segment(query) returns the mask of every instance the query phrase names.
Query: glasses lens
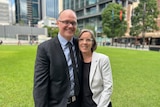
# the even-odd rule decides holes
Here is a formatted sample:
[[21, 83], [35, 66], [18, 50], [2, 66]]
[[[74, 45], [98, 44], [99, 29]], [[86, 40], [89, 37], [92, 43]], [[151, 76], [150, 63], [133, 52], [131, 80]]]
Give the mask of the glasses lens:
[[84, 42], [82, 41], [90, 42], [94, 39], [87, 39], [79, 38], [79, 42]]
[[78, 24], [76, 22], [64, 21], [59, 20], [59, 21], [68, 26], [68, 25], [72, 24], [70, 25], [76, 26]]

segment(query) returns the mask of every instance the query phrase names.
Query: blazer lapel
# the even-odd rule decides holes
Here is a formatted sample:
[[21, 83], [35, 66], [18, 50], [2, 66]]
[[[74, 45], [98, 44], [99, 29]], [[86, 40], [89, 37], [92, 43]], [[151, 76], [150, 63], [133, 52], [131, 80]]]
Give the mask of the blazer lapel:
[[[62, 64], [63, 67], [59, 69], [64, 69], [64, 71], [68, 71], [68, 72], [64, 72], [68, 75], [66, 76], [69, 77], [69, 72], [68, 66], [64, 53], [60, 43], [58, 39], [58, 36], [57, 36], [53, 39], [54, 47], [55, 45], [54, 55], [56, 52], [56, 55], [57, 53], [60, 58], [59, 60], [61, 60]], [[55, 52], [55, 50], [56, 50], [56, 51]]]
[[98, 55], [94, 52], [93, 51], [92, 58], [90, 71], [89, 82], [91, 86], [93, 76], [94, 76], [96, 69], [96, 68], [98, 64]]
[[[61, 60], [63, 60], [63, 62], [68, 62], [65, 60], [65, 56], [62, 48], [60, 43], [58, 39], [58, 36], [56, 36], [53, 41], [54, 44], [55, 42], [56, 49], [55, 53], [56, 51], [58, 55], [59, 54], [61, 56]], [[66, 64], [67, 66], [67, 63]]]

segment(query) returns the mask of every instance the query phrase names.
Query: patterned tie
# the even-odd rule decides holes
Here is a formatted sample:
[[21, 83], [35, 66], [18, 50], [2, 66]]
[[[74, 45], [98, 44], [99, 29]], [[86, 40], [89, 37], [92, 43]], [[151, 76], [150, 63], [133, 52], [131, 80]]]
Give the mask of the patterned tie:
[[70, 42], [67, 43], [70, 51], [70, 55], [72, 63], [73, 70], [74, 74], [75, 88], [75, 95], [78, 95], [80, 89], [79, 86], [78, 73], [77, 75], [78, 71], [76, 65], [74, 54], [72, 47], [72, 43]]

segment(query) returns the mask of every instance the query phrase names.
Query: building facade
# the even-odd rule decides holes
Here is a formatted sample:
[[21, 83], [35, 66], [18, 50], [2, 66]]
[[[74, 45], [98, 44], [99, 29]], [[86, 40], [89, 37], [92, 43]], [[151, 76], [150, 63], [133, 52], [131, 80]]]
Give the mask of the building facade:
[[57, 27], [56, 20], [55, 18], [47, 17], [45, 18], [40, 21], [38, 21], [38, 26], [37, 24], [38, 28], [43, 28], [44, 26], [53, 27]]
[[42, 19], [46, 18], [47, 17], [58, 18], [59, 10], [60, 12], [59, 4], [60, 0], [41, 0], [41, 5], [42, 9], [41, 7], [42, 15]]
[[10, 25], [14, 25], [16, 23], [15, 18], [15, 0], [9, 0], [9, 17]]
[[31, 26], [37, 26], [38, 21], [39, 21], [46, 18], [47, 17], [56, 18], [56, 19], [58, 18], [58, 14], [63, 10], [63, 6], [62, 5], [63, 1], [61, 0], [0, 0], [0, 23], [2, 23], [4, 25], [8, 24], [13, 25]]
[[9, 25], [9, 1], [7, 0], [0, 0], [0, 25]]
[[48, 33], [46, 28], [28, 27], [30, 26], [20, 26], [4, 25], [0, 25], [0, 31], [1, 35], [0, 36], [0, 40], [4, 41], [3, 42], [3, 44], [17, 44], [20, 40], [22, 44], [29, 44], [32, 40], [32, 44], [34, 40], [35, 41], [39, 43], [43, 42], [44, 40], [48, 39], [46, 35], [48, 34], [46, 33]]
[[87, 25], [92, 26], [96, 27], [95, 28], [95, 31], [98, 33], [102, 33], [102, 20], [101, 15], [102, 11], [109, 3], [114, 2], [121, 3], [124, 7], [128, 6], [129, 3], [134, 1], [136, 0], [63, 0], [63, 8], [66, 9], [72, 9], [76, 12], [78, 19], [78, 28], [82, 29], [83, 28]]
[[40, 4], [40, 0], [15, 0], [15, 7], [16, 23], [17, 23], [25, 25], [33, 26], [37, 24], [37, 22], [41, 19]]

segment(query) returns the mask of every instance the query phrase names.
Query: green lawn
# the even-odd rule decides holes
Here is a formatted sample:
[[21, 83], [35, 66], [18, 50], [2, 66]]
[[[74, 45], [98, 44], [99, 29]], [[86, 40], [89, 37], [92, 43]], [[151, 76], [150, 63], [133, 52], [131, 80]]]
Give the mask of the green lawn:
[[[160, 94], [159, 96], [160, 90], [160, 72], [160, 52], [134, 50], [122, 49], [106, 47], [98, 47], [97, 52], [100, 52], [106, 54], [110, 57], [113, 75], [114, 88], [112, 98], [113, 107], [160, 107]], [[0, 48], [0, 107], [34, 107], [32, 94], [33, 86], [33, 74], [34, 64], [36, 52], [36, 46], [7, 46], [1, 45]]]
[[112, 99], [113, 105], [113, 107], [160, 107], [160, 101], [159, 103], [160, 97], [160, 70], [160, 53], [158, 52], [145, 51], [131, 50], [113, 48], [109, 48], [99, 47], [98, 50], [100, 52], [106, 54], [110, 57], [112, 67], [114, 86]]
[[35, 56], [36, 48], [35, 46], [0, 46], [0, 107], [33, 107], [32, 86], [33, 88], [33, 73]]

